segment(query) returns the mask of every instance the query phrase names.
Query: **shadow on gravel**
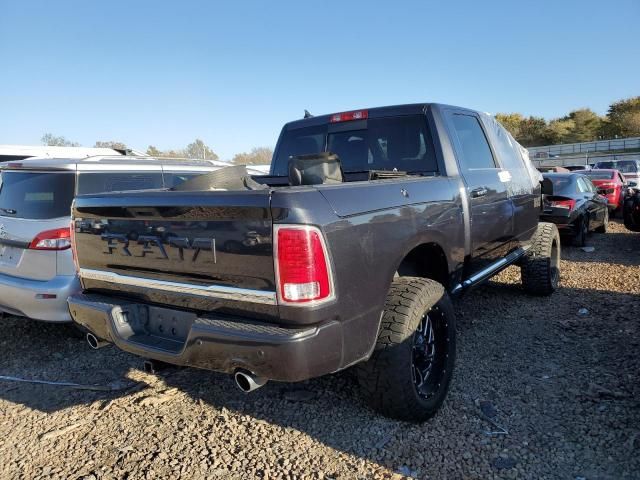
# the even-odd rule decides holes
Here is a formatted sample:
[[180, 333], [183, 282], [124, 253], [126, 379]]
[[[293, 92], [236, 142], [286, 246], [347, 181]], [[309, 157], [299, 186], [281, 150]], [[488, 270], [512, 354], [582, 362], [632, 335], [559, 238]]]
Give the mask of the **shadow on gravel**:
[[[90, 403], [100, 399], [107, 400], [127, 395], [129, 390], [135, 383], [127, 380], [125, 376], [132, 367], [132, 359], [112, 347], [106, 347], [98, 351], [91, 350], [84, 339], [79, 338], [78, 332], [70, 325], [45, 323], [16, 317], [5, 316], [0, 320], [3, 324], [3, 335], [0, 341], [1, 354], [0, 359], [0, 375], [23, 379], [50, 382], [67, 382], [81, 385], [85, 388], [75, 388], [64, 386], [0, 380], [0, 397], [11, 402], [44, 412], [50, 413], [77, 405]], [[87, 389], [96, 386], [104, 390]]]
[[[581, 248], [571, 246], [571, 242], [563, 241], [562, 250], [562, 255], [563, 259], [579, 263], [584, 262], [589, 263], [594, 262], [620, 265], [627, 266], [640, 266], [640, 234], [628, 231], [621, 225], [614, 225], [618, 228], [624, 231], [610, 231], [606, 234], [592, 233], [588, 236], [586, 243], [588, 247], [594, 247], [594, 252], [585, 252]], [[611, 221], [620, 224], [621, 220]]]
[[[503, 447], [522, 448], [524, 438], [533, 449], [544, 450], [552, 440], [557, 451], [600, 440], [599, 430], [606, 432], [615, 421], [619, 432], [637, 420], [638, 405], [633, 406], [636, 418], [613, 404], [588, 420], [589, 436], [595, 430], [594, 436], [584, 439], [585, 414], [591, 415], [592, 396], [608, 391], [625, 396], [621, 401], [637, 398], [639, 379], [637, 312], [640, 301], [639, 296], [606, 291], [561, 288], [552, 298], [528, 297], [517, 285], [492, 282], [466, 295], [455, 307], [458, 315], [459, 353], [452, 391], [439, 414], [420, 426], [382, 418], [366, 406], [351, 370], [296, 384], [271, 383], [248, 395], [239, 391], [230, 376], [192, 369], [170, 369], [160, 373], [168, 387], [176, 387], [197, 403], [212, 407], [204, 413], [220, 420], [222, 428], [234, 428], [238, 414], [249, 417], [249, 427], [265, 435], [282, 428], [289, 440], [302, 433], [332, 448], [378, 463], [394, 471], [405, 467], [426, 474], [434, 463], [473, 449], [489, 463]], [[70, 338], [64, 328], [14, 318], [5, 320], [0, 375], [71, 381], [86, 384], [105, 384], [123, 378], [131, 368], [140, 368], [142, 360], [109, 347], [93, 352], [80, 340]], [[48, 413], [102, 399], [107, 400], [127, 395], [126, 391], [104, 393], [0, 382], [0, 397]], [[509, 415], [503, 418], [511, 433], [507, 437], [489, 438], [484, 432], [492, 427], [481, 420], [473, 401], [490, 397]], [[184, 415], [202, 415], [203, 411], [192, 404], [175, 403], [169, 406]], [[550, 473], [576, 476], [570, 465], [547, 466]], [[606, 455], [620, 456], [606, 446], [601, 448], [603, 457], [592, 462], [606, 462]], [[135, 415], [152, 415], [148, 408], [133, 406]], [[247, 444], [237, 445], [235, 455], [242, 457]], [[588, 392], [595, 375], [600, 391]], [[616, 378], [623, 367], [628, 373], [626, 379]], [[581, 317], [577, 311], [587, 305], [589, 312]], [[597, 377], [602, 369], [609, 376]], [[562, 385], [553, 383], [559, 378], [564, 379]]]

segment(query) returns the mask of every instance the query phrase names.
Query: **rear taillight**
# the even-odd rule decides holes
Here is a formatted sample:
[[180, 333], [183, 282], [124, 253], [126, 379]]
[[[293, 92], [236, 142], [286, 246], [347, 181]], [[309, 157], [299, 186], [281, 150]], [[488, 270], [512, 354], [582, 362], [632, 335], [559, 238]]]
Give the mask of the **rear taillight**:
[[556, 208], [564, 208], [570, 210], [570, 211], [574, 209], [576, 204], [576, 201], [572, 199], [563, 199], [561, 200], [558, 199], [554, 200], [550, 200], [549, 203], [550, 206]]
[[70, 233], [70, 227], [62, 228], [44, 231], [38, 234], [32, 241], [29, 246], [29, 249], [38, 250], [62, 250], [70, 248], [71, 244]]
[[359, 110], [357, 111], [352, 111], [333, 114], [329, 118], [330, 123], [337, 123], [341, 122], [359, 120], [363, 120], [368, 118], [368, 110]]
[[302, 226], [275, 226], [274, 231], [275, 240], [274, 249], [274, 256], [279, 302], [285, 304], [314, 304], [332, 299], [334, 295], [334, 288], [325, 244], [320, 230], [314, 227]]

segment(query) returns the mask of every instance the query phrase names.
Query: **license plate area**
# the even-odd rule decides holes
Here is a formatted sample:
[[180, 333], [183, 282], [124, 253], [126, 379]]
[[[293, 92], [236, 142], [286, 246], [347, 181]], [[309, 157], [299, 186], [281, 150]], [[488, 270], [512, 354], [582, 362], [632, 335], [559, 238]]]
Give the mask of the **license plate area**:
[[172, 352], [180, 351], [187, 339], [193, 323], [197, 317], [192, 313], [146, 305], [125, 305], [113, 312], [115, 327], [119, 336], [125, 340]]
[[24, 249], [12, 246], [6, 245], [0, 245], [0, 265], [7, 267], [13, 267], [17, 266], [24, 251]]

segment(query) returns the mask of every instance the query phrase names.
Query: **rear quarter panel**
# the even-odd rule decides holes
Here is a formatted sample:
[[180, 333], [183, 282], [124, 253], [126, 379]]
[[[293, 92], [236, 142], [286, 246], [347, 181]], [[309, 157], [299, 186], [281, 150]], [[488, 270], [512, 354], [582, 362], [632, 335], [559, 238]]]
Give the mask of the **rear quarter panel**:
[[310, 323], [330, 319], [340, 321], [348, 344], [343, 349], [345, 366], [367, 355], [374, 344], [386, 296], [395, 273], [403, 258], [415, 247], [427, 243], [435, 243], [442, 247], [449, 261], [449, 271], [454, 272], [461, 268], [464, 258], [464, 237], [462, 211], [455, 181], [444, 177], [420, 177], [413, 179], [373, 182], [356, 182], [335, 187], [327, 186], [293, 188], [274, 192], [272, 196], [272, 213], [275, 223], [310, 224], [320, 227], [326, 238], [335, 281], [336, 297], [333, 302], [313, 308], [279, 306], [281, 319], [293, 323]]

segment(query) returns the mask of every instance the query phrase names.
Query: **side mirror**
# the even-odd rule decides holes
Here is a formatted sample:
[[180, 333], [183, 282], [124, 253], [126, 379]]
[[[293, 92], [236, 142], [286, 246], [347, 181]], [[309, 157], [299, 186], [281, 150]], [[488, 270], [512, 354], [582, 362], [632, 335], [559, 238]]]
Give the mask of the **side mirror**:
[[630, 181], [627, 186], [630, 188], [634, 188], [637, 187], [637, 182], [633, 181]]

